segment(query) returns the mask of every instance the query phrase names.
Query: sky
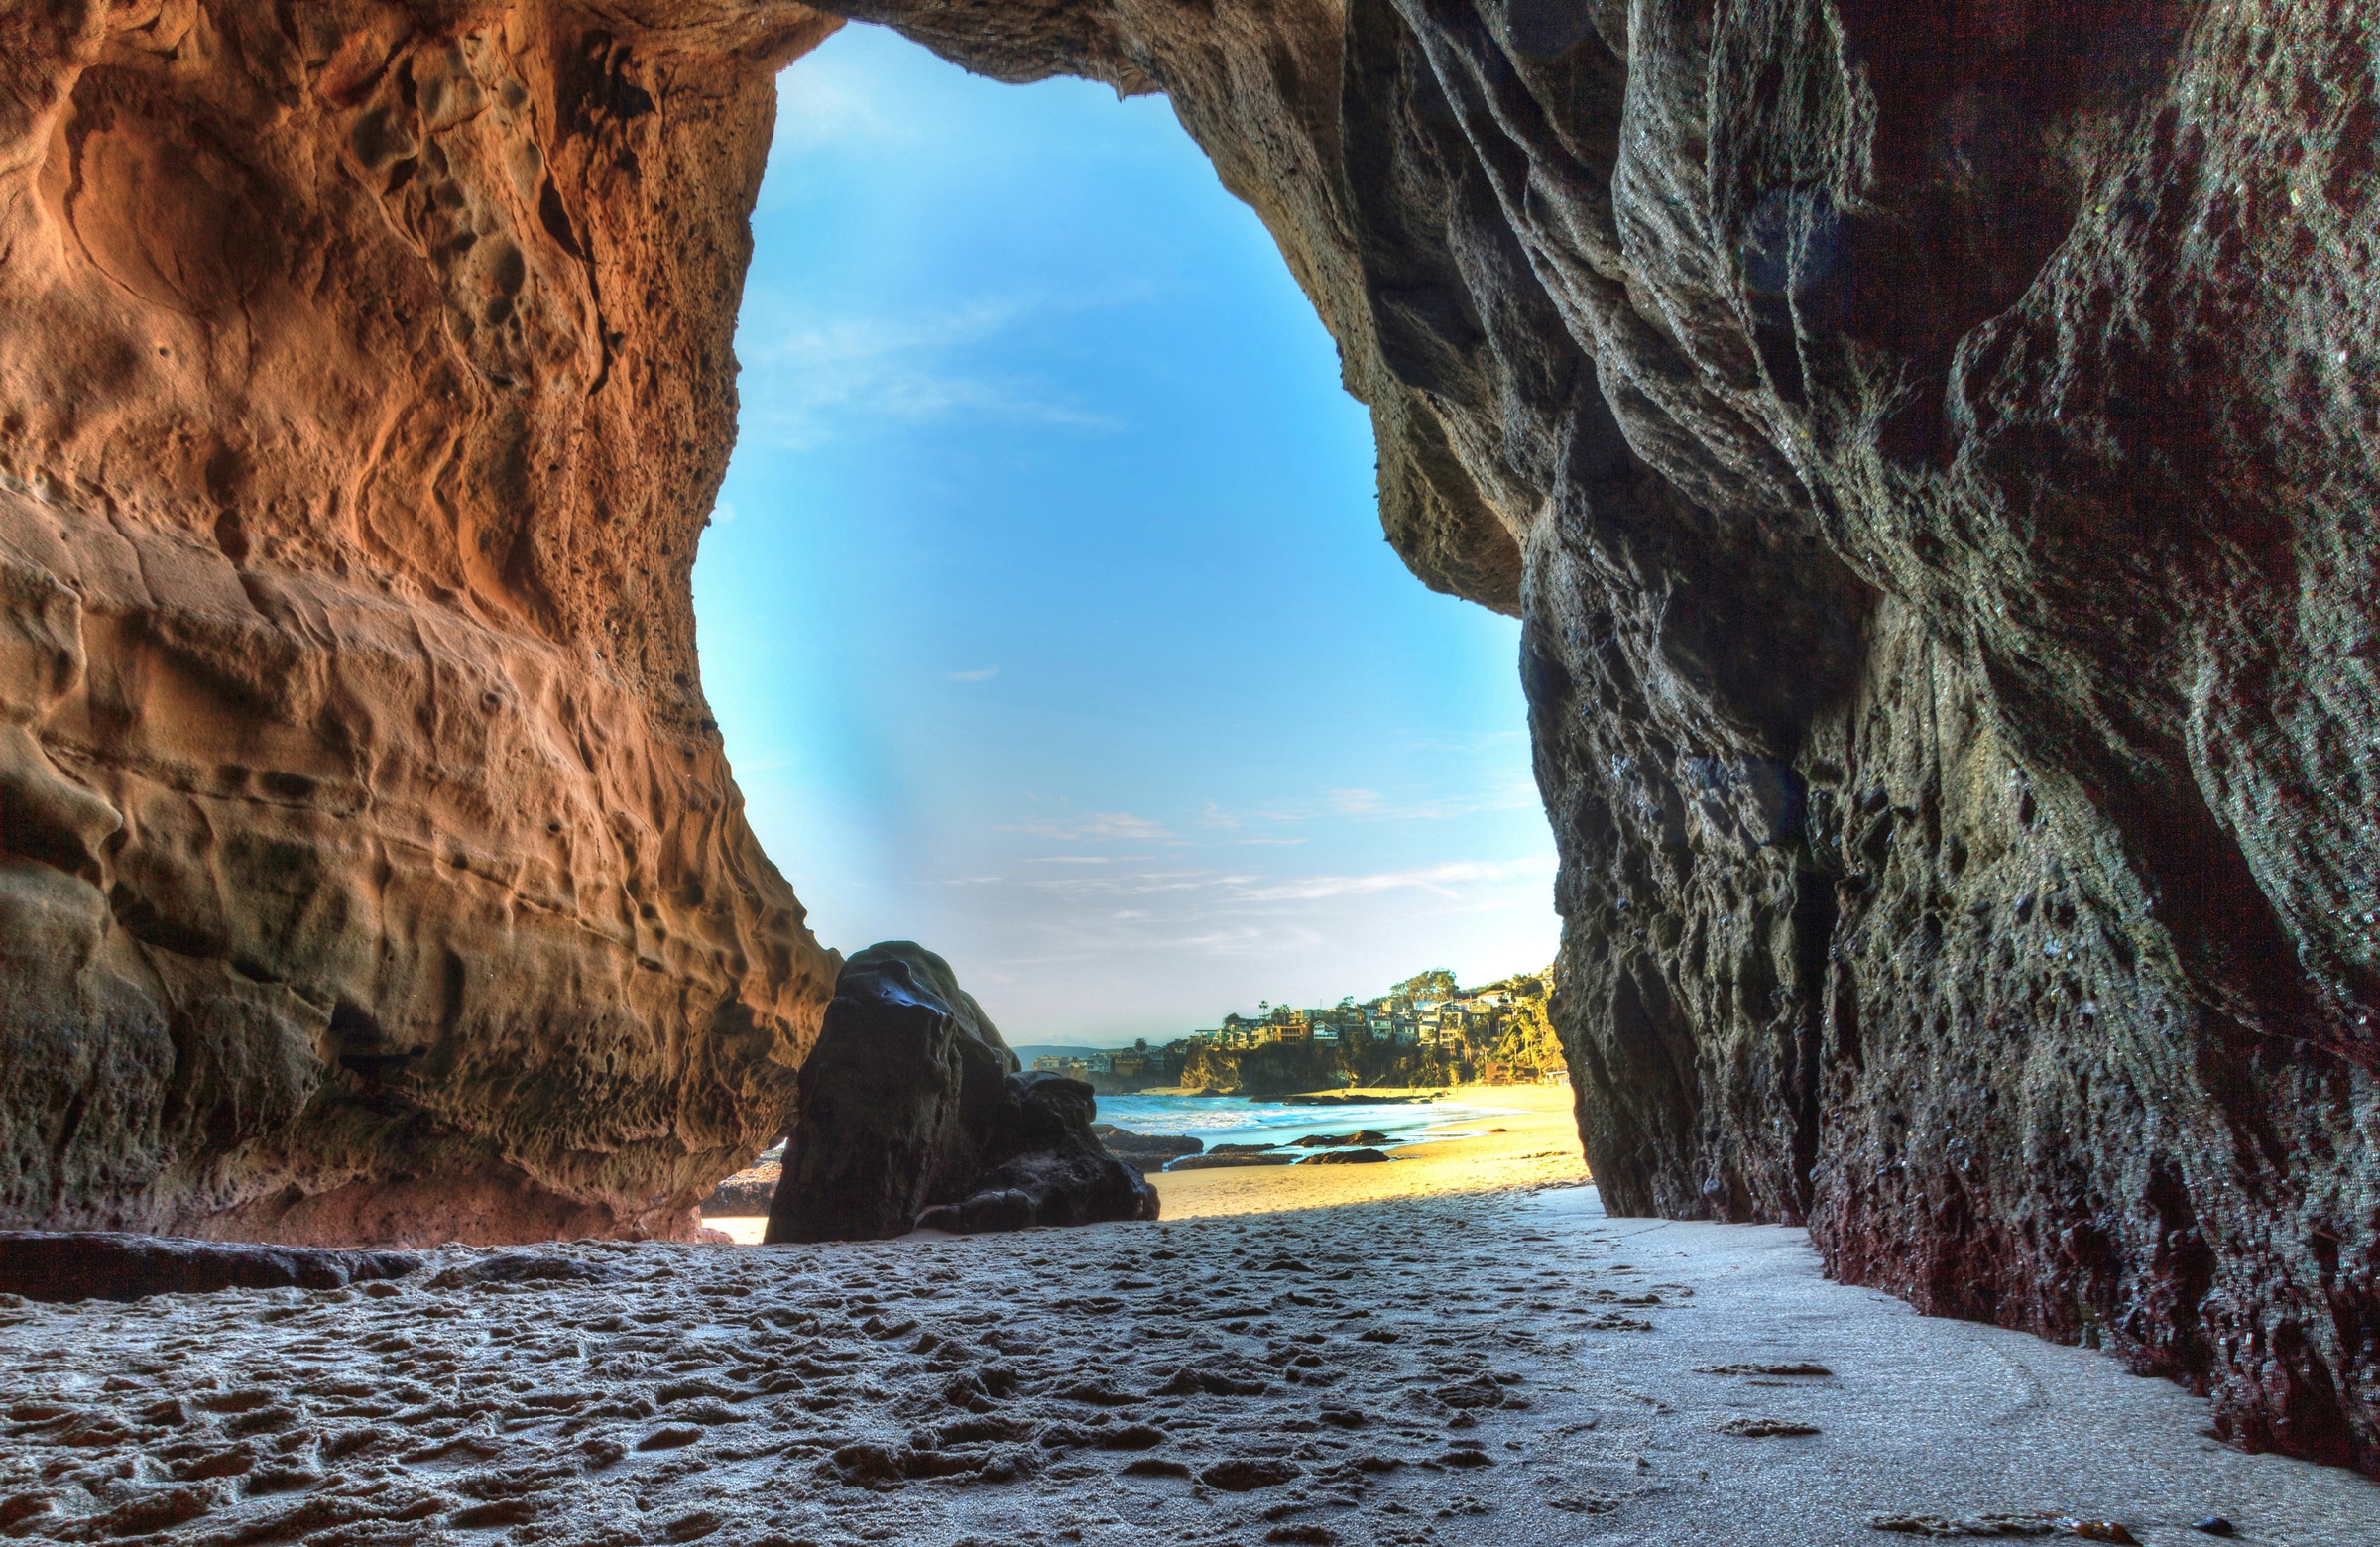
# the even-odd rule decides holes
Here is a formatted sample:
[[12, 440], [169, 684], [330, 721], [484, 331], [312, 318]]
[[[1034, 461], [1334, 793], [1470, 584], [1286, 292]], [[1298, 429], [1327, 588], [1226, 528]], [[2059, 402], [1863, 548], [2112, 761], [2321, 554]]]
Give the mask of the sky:
[[803, 900], [820, 941], [850, 953], [880, 939], [912, 938], [945, 955], [1010, 1041], [1107, 1045], [1215, 1025], [1227, 1011], [1371, 996], [1413, 972], [1445, 965], [1468, 985], [1545, 966], [1554, 953], [1553, 846], [1530, 774], [1513, 621], [1424, 589], [1384, 543], [1376, 512], [1369, 417], [1341, 388], [1335, 348], [1254, 213], [1227, 193], [1166, 103], [1072, 80], [1013, 87], [973, 77], [887, 31], [854, 25], [785, 70], [739, 331], [741, 436], [694, 572], [703, 678], [758, 837]]

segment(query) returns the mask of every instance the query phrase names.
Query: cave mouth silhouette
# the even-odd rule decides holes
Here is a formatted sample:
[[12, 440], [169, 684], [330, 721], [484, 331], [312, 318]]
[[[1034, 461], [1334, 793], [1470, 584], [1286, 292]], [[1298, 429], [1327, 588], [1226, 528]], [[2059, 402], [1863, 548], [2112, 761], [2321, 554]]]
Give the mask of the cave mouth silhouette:
[[779, 128], [759, 199], [738, 343], [742, 430], [694, 575], [705, 687], [762, 841], [779, 858], [820, 936], [848, 951], [878, 939], [916, 938], [949, 955], [1014, 1043], [1171, 1039], [1275, 994], [1328, 1005], [1449, 960], [1475, 982], [1545, 967], [1555, 948], [1550, 840], [1529, 772], [1514, 624], [1424, 589], [1380, 541], [1371, 427], [1341, 382], [1336, 351], [1255, 214], [1226, 190], [1165, 102], [1067, 79], [1016, 87], [970, 76], [895, 33], [851, 26], [779, 75]]

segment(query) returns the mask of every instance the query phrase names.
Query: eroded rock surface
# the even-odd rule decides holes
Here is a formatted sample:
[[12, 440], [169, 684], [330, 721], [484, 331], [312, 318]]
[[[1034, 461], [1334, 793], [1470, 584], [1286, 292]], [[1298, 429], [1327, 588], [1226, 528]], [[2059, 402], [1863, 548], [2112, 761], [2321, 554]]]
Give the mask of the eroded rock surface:
[[766, 1239], [771, 1244], [893, 1238], [921, 1225], [964, 1232], [1156, 1217], [1155, 1197], [1135, 1170], [1106, 1152], [1092, 1130], [1095, 1096], [1088, 1084], [1049, 1074], [1019, 1074], [1017, 1057], [942, 958], [912, 942], [883, 942], [853, 956], [843, 969], [816, 1045], [803, 1069], [780, 1181], [772, 1203]]
[[1001, 1107], [982, 1151], [987, 1166], [964, 1197], [920, 1213], [918, 1227], [965, 1233], [1157, 1219], [1160, 1202], [1138, 1167], [1110, 1154], [1091, 1130], [1097, 1100], [1090, 1084], [1050, 1073], [1010, 1074], [1003, 1082]]
[[132, 1301], [159, 1294], [208, 1293], [225, 1289], [336, 1289], [354, 1283], [398, 1278], [418, 1270], [422, 1259], [409, 1252], [343, 1250], [245, 1244], [225, 1244], [108, 1232], [0, 1232], [0, 1292], [39, 1302], [94, 1300]]
[[688, 569], [735, 432], [732, 336], [777, 65], [832, 26], [798, 5], [177, 1], [101, 6], [38, 2], [0, 9], [0, 1220], [316, 1243], [690, 1233], [697, 1199], [771, 1137], [834, 976], [790, 892], [752, 838], [696, 679]]
[[2355, 8], [2271, 2], [1891, 5], [1880, 0], [837, 0], [1004, 79], [1067, 71], [1168, 96], [1230, 185], [1259, 211], [1341, 345], [1349, 388], [1373, 407], [1386, 531], [1422, 579], [1521, 617], [1539, 780], [1563, 855], [1558, 1002], [1594, 1172], [1617, 1209], [1810, 1224], [1833, 1270], [1945, 1311], [2095, 1343], [2214, 1394], [2220, 1431], [2248, 1444], [2380, 1468], [2380, 693], [2375, 510], [2373, 34]]

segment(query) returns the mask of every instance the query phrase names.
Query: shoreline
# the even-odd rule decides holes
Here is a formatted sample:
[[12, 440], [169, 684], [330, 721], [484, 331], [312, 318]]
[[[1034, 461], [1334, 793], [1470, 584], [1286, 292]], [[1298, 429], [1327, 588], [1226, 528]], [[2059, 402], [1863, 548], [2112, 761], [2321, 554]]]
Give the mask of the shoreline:
[[1570, 1089], [1565, 1086], [1493, 1086], [1477, 1084], [1429, 1088], [1479, 1110], [1428, 1127], [1419, 1138], [1386, 1148], [1389, 1163], [1363, 1165], [1294, 1165], [1148, 1173], [1165, 1221], [1311, 1210], [1467, 1193], [1533, 1192], [1550, 1186], [1580, 1186], [1590, 1181], [1576, 1128]]
[[[1417, 1088], [1481, 1110], [1424, 1129], [1422, 1137], [1386, 1148], [1390, 1163], [1360, 1165], [1287, 1165], [1146, 1173], [1160, 1200], [1160, 1221], [1309, 1210], [1467, 1193], [1533, 1192], [1547, 1187], [1584, 1185], [1591, 1180], [1582, 1154], [1569, 1086], [1473, 1084]], [[762, 1216], [715, 1216], [702, 1222], [742, 1246], [758, 1246], [767, 1223]], [[1312, 1093], [1365, 1097], [1368, 1090]], [[1327, 1127], [1327, 1107], [1317, 1107], [1318, 1127]]]

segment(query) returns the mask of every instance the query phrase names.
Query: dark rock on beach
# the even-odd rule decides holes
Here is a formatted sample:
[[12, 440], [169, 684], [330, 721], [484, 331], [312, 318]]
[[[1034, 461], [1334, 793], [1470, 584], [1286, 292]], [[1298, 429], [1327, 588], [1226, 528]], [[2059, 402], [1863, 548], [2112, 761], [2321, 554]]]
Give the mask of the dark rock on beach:
[[334, 1289], [356, 1282], [403, 1277], [419, 1269], [422, 1259], [408, 1252], [350, 1250], [217, 1243], [107, 1232], [0, 1232], [0, 1291], [37, 1301], [135, 1300], [158, 1294], [213, 1292], [228, 1289]]
[[1305, 1157], [1297, 1163], [1309, 1165], [1326, 1164], [1357, 1164], [1386, 1162], [1391, 1158], [1376, 1147], [1361, 1148], [1332, 1150]]
[[939, 1229], [971, 1231], [1155, 1217], [1156, 1197], [1133, 1169], [1106, 1153], [1090, 1130], [1096, 1102], [1090, 1086], [1056, 1075], [1018, 1073], [1016, 1057], [941, 957], [911, 942], [887, 942], [853, 956], [839, 977], [817, 1045], [800, 1076], [800, 1097], [765, 1239], [771, 1243], [899, 1237], [923, 1222]]
[[1173, 1159], [1200, 1154], [1205, 1147], [1200, 1139], [1183, 1135], [1141, 1134], [1102, 1123], [1092, 1125], [1091, 1131], [1108, 1151], [1126, 1164], [1142, 1173], [1163, 1168]]
[[781, 1173], [781, 1160], [770, 1157], [738, 1172], [719, 1183], [699, 1208], [704, 1217], [765, 1216], [770, 1212]]
[[967, 1233], [1123, 1220], [1154, 1220], [1159, 1200], [1137, 1170], [1106, 1152], [1090, 1130], [1096, 1095], [1088, 1084], [1050, 1073], [1010, 1074], [1004, 1082], [1001, 1106], [981, 1150], [987, 1167], [964, 1199], [924, 1211], [915, 1221], [919, 1227]]

